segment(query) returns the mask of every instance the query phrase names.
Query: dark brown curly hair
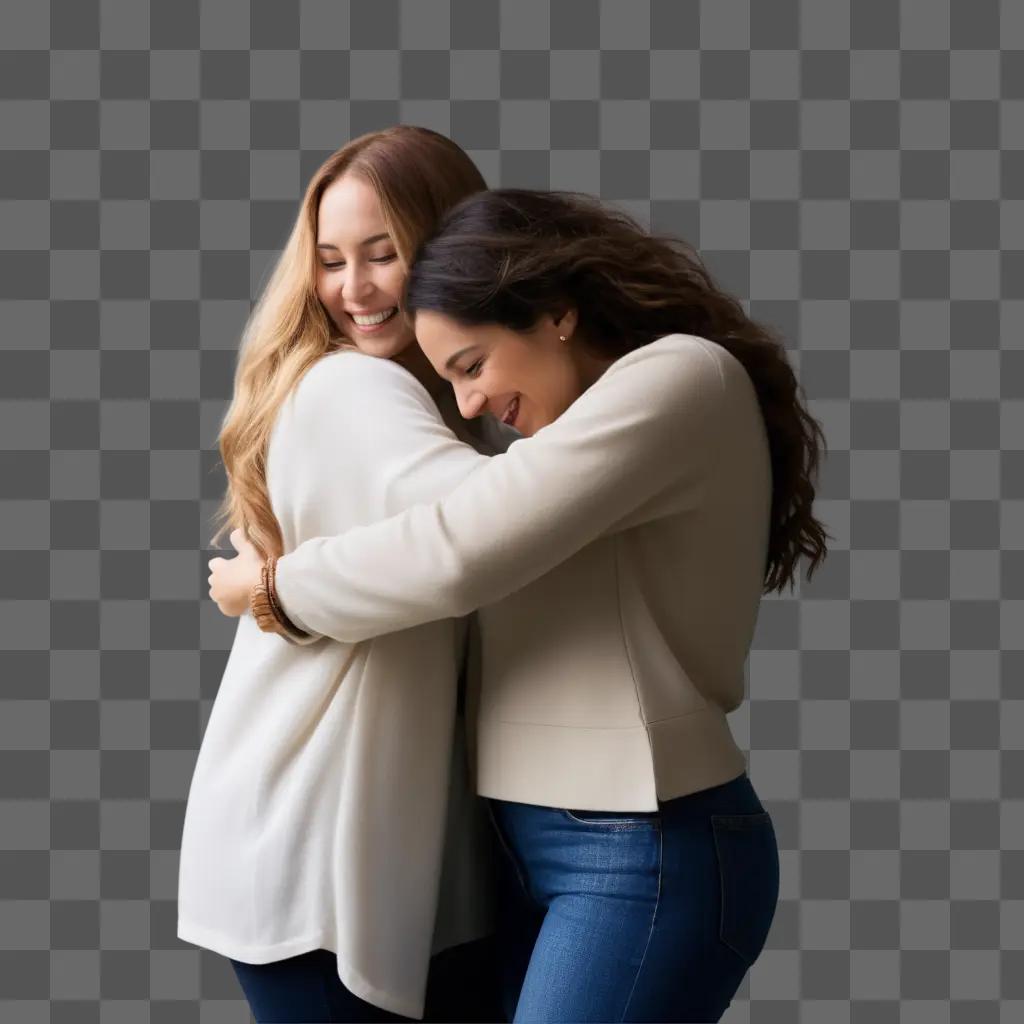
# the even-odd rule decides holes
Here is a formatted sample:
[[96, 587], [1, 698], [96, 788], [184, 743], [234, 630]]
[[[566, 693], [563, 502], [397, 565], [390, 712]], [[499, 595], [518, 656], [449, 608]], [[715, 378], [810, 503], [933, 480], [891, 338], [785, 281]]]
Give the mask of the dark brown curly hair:
[[579, 192], [499, 189], [469, 195], [449, 210], [435, 234], [418, 248], [406, 286], [403, 305], [407, 316], [424, 309], [439, 312], [464, 325], [498, 324], [515, 331], [528, 332], [544, 314], [557, 314], [569, 303], [577, 309], [584, 342], [602, 356], [616, 358], [673, 332], [697, 335], [723, 346], [743, 364], [755, 387], [769, 440], [773, 481], [770, 534], [764, 586], [765, 593], [794, 587], [797, 558], [808, 557], [807, 580], [827, 553], [827, 533], [812, 512], [820, 456], [827, 446], [822, 428], [803, 406], [803, 390], [791, 368], [784, 344], [772, 329], [749, 318], [738, 301], [717, 286], [694, 249], [678, 238], [650, 234], [628, 214]]

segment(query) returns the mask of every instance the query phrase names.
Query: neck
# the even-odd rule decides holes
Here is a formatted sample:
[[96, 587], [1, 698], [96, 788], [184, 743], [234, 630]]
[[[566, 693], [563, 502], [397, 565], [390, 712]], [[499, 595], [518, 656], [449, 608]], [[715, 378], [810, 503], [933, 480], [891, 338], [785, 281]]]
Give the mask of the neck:
[[585, 347], [581, 345], [576, 351], [576, 360], [583, 390], [587, 389], [599, 379], [616, 360], [611, 357], [595, 355]]
[[435, 400], [444, 391], [446, 382], [438, 375], [418, 344], [415, 341], [393, 358], [417, 378]]

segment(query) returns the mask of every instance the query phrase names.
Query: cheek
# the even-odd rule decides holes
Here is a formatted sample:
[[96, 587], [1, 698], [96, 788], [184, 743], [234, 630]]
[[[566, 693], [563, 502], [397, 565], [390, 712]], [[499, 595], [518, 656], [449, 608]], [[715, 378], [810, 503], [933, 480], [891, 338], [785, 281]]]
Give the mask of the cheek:
[[407, 275], [404, 269], [398, 263], [385, 268], [387, 272], [381, 279], [381, 286], [383, 290], [397, 300], [401, 299], [407, 278]]
[[321, 274], [317, 278], [316, 294], [332, 326], [330, 329], [337, 332], [344, 338], [350, 337], [350, 330], [347, 324], [339, 289], [332, 286], [334, 281], [329, 275]]
[[330, 278], [325, 274], [321, 273], [317, 275], [316, 292], [319, 299], [324, 306], [330, 308], [333, 301], [330, 285]]
[[566, 396], [572, 389], [572, 375], [573, 369], [571, 361], [562, 357], [561, 353], [543, 353], [535, 352], [526, 356], [522, 362], [520, 377], [523, 381], [523, 387], [534, 399], [537, 403], [549, 411], [562, 405]]

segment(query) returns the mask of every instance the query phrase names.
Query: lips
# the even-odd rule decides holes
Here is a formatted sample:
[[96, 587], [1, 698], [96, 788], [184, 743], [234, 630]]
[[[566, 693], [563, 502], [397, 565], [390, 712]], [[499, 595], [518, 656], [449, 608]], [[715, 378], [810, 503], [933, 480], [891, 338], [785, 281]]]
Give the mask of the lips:
[[398, 311], [397, 307], [393, 306], [375, 311], [346, 311], [353, 319], [357, 316], [365, 318], [378, 316], [383, 313], [389, 314], [382, 322], [386, 322], [394, 316]]
[[517, 418], [520, 405], [520, 396], [517, 395], [510, 403], [502, 417], [502, 423], [513, 427]]

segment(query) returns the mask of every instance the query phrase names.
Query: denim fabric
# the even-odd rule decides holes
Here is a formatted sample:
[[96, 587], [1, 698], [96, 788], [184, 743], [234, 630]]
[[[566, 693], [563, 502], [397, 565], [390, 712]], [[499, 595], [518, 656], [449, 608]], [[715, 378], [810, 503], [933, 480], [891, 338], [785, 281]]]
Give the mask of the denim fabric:
[[[257, 1023], [272, 1022], [385, 1022], [414, 1020], [384, 1010], [357, 997], [344, 986], [337, 974], [335, 953], [320, 949], [280, 961], [256, 965], [230, 960]], [[495, 943], [493, 936], [445, 949], [432, 957], [429, 971], [423, 1021], [441, 1024], [504, 1024], [496, 975]]]
[[502, 851], [499, 950], [505, 1013], [514, 1022], [641, 1021], [719, 1021], [764, 945], [774, 917], [779, 888], [779, 856], [774, 827], [745, 772], [729, 782], [664, 802], [653, 812], [590, 811], [489, 800], [489, 808]]
[[301, 1022], [332, 1024], [339, 1022], [381, 1022], [406, 1021], [410, 1018], [390, 1013], [357, 997], [344, 986], [337, 974], [337, 960], [334, 952], [322, 948], [266, 964], [249, 964], [231, 959], [231, 962], [257, 1024], [297, 1024]]

